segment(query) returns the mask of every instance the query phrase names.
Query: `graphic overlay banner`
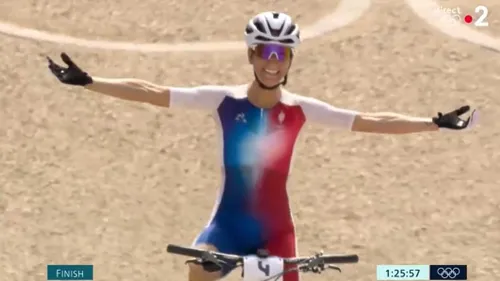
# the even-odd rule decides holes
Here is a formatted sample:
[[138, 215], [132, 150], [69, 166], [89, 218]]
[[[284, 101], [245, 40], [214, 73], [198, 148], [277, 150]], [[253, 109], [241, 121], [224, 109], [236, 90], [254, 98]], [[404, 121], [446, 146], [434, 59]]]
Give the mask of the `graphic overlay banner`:
[[430, 265], [430, 280], [467, 280], [467, 265]]
[[377, 265], [377, 280], [381, 281], [384, 280], [429, 280], [429, 265]]
[[93, 280], [93, 265], [47, 265], [47, 280]]

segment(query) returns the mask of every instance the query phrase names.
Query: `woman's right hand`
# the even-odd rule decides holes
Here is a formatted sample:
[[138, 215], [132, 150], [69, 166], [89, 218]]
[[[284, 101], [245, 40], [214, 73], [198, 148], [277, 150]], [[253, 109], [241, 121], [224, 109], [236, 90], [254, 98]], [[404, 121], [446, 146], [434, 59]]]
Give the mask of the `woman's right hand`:
[[89, 84], [93, 83], [92, 77], [87, 73], [80, 69], [71, 59], [64, 51], [61, 55], [62, 61], [68, 65], [66, 68], [59, 65], [54, 62], [49, 56], [47, 59], [49, 64], [48, 66], [52, 73], [57, 77], [60, 82], [70, 85], [85, 86]]

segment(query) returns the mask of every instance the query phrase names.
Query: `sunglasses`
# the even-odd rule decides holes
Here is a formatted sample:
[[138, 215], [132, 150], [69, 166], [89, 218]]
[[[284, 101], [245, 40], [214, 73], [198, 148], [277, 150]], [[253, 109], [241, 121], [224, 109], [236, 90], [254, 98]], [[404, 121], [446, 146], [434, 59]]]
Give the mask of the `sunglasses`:
[[259, 44], [253, 49], [257, 55], [261, 58], [266, 60], [270, 60], [274, 58], [279, 61], [283, 61], [291, 58], [292, 54], [292, 49], [289, 47], [284, 46], [275, 44]]

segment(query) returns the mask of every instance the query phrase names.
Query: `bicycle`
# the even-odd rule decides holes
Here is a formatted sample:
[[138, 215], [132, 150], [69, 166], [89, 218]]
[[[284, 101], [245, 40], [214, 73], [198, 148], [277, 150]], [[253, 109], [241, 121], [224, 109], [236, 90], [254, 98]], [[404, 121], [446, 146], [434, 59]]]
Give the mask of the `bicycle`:
[[[328, 269], [332, 269], [341, 272], [340, 268], [330, 264], [335, 264], [358, 263], [359, 257], [353, 254], [347, 255], [325, 255], [321, 252], [311, 256], [306, 257], [284, 258], [270, 255], [266, 250], [260, 250], [254, 255], [250, 255], [244, 256], [227, 254], [219, 252], [203, 250], [171, 244], [169, 244], [166, 249], [168, 253], [186, 256], [193, 258], [186, 261], [185, 264], [192, 263], [200, 265], [208, 272], [215, 272], [221, 270], [224, 265], [232, 270], [242, 266], [242, 277], [244, 281], [281, 281], [283, 276], [289, 272], [298, 271], [302, 273], [315, 273], [319, 274]], [[294, 268], [285, 270], [285, 265], [293, 265]]]

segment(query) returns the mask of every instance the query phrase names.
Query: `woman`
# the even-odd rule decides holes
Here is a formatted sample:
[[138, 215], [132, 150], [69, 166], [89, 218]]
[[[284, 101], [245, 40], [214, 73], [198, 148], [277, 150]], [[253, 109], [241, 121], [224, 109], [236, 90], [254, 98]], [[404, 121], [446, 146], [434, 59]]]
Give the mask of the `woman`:
[[[135, 79], [111, 79], [92, 76], [81, 70], [64, 52], [61, 56], [67, 67], [58, 66], [48, 57], [50, 71], [63, 83], [82, 86], [89, 90], [127, 100], [142, 102], [164, 107], [177, 107], [197, 108], [211, 111], [220, 130], [220, 140], [223, 145], [221, 164], [223, 168], [223, 185], [210, 221], [193, 243], [200, 248], [242, 255], [255, 254], [258, 249], [266, 249], [272, 256], [291, 257], [296, 255], [295, 231], [286, 188], [296, 138], [306, 122], [316, 122], [352, 131], [388, 134], [401, 134], [431, 131], [442, 129], [461, 130], [471, 127], [474, 115], [463, 121], [459, 116], [470, 110], [468, 106], [431, 118], [419, 118], [393, 113], [366, 113], [337, 108], [314, 98], [297, 95], [284, 89], [293, 59], [295, 50], [300, 44], [299, 26], [285, 13], [264, 12], [251, 19], [245, 29], [248, 61], [253, 65], [254, 79], [248, 84], [235, 86], [211, 85], [188, 88], [157, 85], [146, 81]], [[190, 265], [189, 281], [206, 281], [219, 279], [228, 273], [227, 269], [214, 273], [208, 273], [197, 265]], [[285, 281], [297, 281], [299, 277], [296, 272], [284, 276]]]

